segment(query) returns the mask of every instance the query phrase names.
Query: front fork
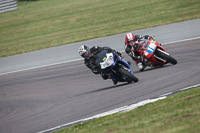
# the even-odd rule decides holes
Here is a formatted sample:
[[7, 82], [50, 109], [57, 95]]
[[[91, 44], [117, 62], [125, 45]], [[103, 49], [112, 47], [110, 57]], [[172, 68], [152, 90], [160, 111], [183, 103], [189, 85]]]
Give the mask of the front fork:
[[125, 67], [122, 69], [125, 69], [129, 71], [130, 73], [131, 71], [130, 70], [122, 65], [117, 65], [115, 69], [112, 69], [112, 73], [110, 75], [112, 79], [112, 80], [116, 80], [120, 82], [122, 82], [126, 81], [126, 78], [122, 76], [124, 75], [119, 75], [117, 71], [118, 69], [119, 71], [120, 67]]

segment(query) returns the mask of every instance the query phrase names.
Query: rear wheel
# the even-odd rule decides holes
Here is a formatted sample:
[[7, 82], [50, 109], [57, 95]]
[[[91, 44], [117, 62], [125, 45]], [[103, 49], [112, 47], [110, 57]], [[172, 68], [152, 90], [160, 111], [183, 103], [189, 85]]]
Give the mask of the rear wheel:
[[158, 56], [161, 58], [174, 65], [177, 64], [177, 60], [170, 56], [171, 55], [166, 54], [166, 52], [162, 51], [162, 53], [160, 49], [159, 52]]
[[138, 82], [138, 78], [136, 77], [127, 70], [126, 70], [122, 67], [121, 67], [118, 72], [122, 75], [135, 82]]

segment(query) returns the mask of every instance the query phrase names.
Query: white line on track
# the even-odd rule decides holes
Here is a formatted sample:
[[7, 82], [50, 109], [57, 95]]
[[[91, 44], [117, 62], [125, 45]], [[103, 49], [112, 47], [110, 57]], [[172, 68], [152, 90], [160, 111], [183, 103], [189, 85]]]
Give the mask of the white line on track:
[[76, 60], [72, 60], [61, 62], [51, 64], [39, 66], [37, 67], [35, 67], [24, 69], [19, 70], [15, 71], [8, 72], [0, 74], [0, 76], [3, 75], [14, 73], [25, 71], [36, 69], [41, 68], [47, 67], [51, 66], [58, 65], [71, 62], [82, 60], [83, 59], [74, 59]]
[[[83, 59], [74, 59], [76, 60], [72, 60], [61, 62], [50, 64], [40, 66], [36, 67], [35, 67], [24, 69], [13, 71], [0, 74], [0, 76], [3, 75], [15, 73], [25, 71], [36, 69], [50, 66], [63, 64], [66, 63], [77, 61], [81, 60]], [[171, 42], [164, 43], [163, 45], [164, 45], [180, 42], [192, 40], [199, 39], [200, 37], [194, 37], [196, 38], [192, 38], [180, 40]], [[123, 52], [125, 51], [121, 51], [119, 52]]]
[[194, 88], [200, 86], [200, 84], [198, 84], [196, 85], [190, 86], [179, 90], [179, 91], [170, 92], [165, 94], [163, 94], [155, 98], [147, 99], [134, 104], [129, 105], [114, 109], [114, 110], [109, 111], [99, 114], [98, 114], [94, 116], [79, 120], [65, 124], [49, 129], [43, 131], [37, 132], [40, 133], [46, 133], [51, 132], [64, 128], [68, 127], [72, 125], [84, 122], [90, 120], [102, 117], [116, 113], [125, 112], [138, 108], [138, 107], [146, 105], [146, 104], [155, 102], [159, 100], [164, 99], [172, 95], [173, 94], [175, 94], [179, 92]]
[[193, 40], [198, 39], [200, 39], [200, 37], [196, 37], [194, 38], [190, 38], [181, 40], [175, 41], [164, 43], [164, 45], [168, 44], [181, 42]]

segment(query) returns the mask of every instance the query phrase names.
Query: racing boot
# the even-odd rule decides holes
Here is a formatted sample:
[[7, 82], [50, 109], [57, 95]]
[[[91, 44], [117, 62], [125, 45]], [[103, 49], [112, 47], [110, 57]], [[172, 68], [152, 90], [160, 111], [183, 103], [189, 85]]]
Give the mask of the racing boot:
[[147, 66], [143, 65], [140, 61], [137, 65], [138, 69], [141, 71], [143, 71], [146, 67]]
[[113, 79], [112, 80], [114, 85], [115, 85], [119, 82], [117, 80]]
[[126, 62], [130, 65], [131, 65], [131, 62], [129, 61]]

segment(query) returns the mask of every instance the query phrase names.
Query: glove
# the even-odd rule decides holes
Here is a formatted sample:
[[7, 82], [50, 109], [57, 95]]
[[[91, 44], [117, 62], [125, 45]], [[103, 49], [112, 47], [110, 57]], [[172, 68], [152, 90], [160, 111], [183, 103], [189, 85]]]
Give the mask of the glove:
[[117, 51], [116, 53], [121, 57], [121, 53]]
[[149, 38], [147, 39], [155, 41], [155, 37], [153, 36], [149, 36]]
[[138, 61], [141, 61], [141, 57], [139, 56], [137, 57]]
[[101, 71], [100, 67], [94, 66], [93, 65], [92, 72], [95, 74], [100, 74], [101, 72]]
[[142, 36], [140, 35], [139, 34], [138, 39], [142, 39]]
[[135, 53], [134, 55], [134, 52], [130, 51], [132, 52], [128, 52], [130, 53], [128, 54], [130, 57], [134, 57]]
[[133, 57], [133, 55], [131, 51], [128, 55], [131, 57]]
[[95, 74], [99, 74], [100, 72], [96, 69], [95, 69], [91, 71]]
[[143, 38], [142, 37], [141, 35], [140, 35], [135, 35], [136, 42], [137, 41]]
[[156, 41], [155, 40], [155, 37], [153, 36], [152, 35], [152, 40]]
[[155, 37], [153, 36], [145, 35], [144, 38], [145, 39], [151, 40], [155, 40]]

